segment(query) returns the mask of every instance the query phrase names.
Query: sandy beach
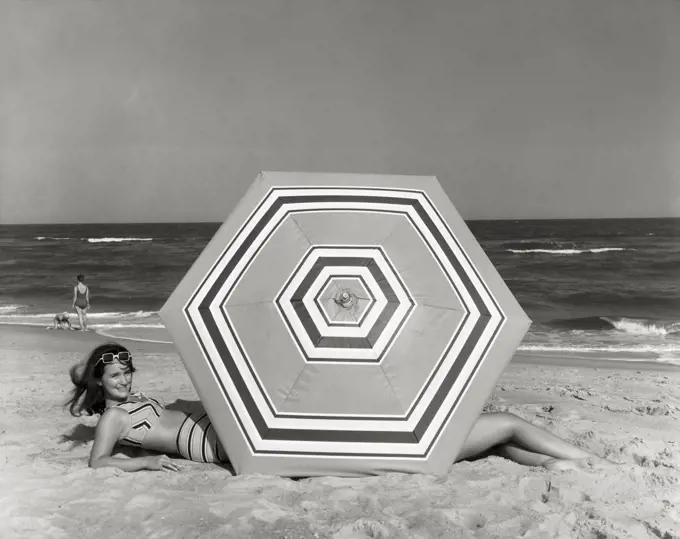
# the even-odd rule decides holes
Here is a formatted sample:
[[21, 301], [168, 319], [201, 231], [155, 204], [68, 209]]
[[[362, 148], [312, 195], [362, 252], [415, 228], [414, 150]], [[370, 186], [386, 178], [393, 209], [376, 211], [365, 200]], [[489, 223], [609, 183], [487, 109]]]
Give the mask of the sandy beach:
[[[106, 538], [368, 538], [675, 538], [680, 537], [680, 369], [671, 364], [518, 355], [502, 375], [487, 405], [489, 411], [508, 410], [567, 439], [623, 463], [606, 470], [555, 472], [522, 466], [497, 457], [455, 464], [446, 476], [392, 474], [358, 479], [324, 478], [292, 480], [266, 476], [235, 476], [225, 467], [181, 461], [181, 471], [124, 473], [113, 469], [88, 469], [87, 464], [96, 418], [73, 418], [61, 407], [70, 389], [68, 367], [106, 337], [95, 334], [4, 325], [0, 330], [0, 359], [3, 374], [0, 386], [0, 538]], [[179, 357], [171, 345], [125, 341], [136, 357], [135, 387], [168, 402], [199, 399]]]

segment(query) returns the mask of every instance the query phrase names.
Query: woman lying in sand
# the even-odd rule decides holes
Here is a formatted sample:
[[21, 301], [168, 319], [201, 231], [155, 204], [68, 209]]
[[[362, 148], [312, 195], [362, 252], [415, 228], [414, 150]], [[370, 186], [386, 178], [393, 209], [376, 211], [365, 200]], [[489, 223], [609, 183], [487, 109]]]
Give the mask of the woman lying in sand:
[[[115, 343], [100, 345], [93, 350], [86, 362], [72, 367], [70, 373], [75, 387], [67, 405], [74, 416], [99, 414], [100, 418], [96, 426], [94, 443], [90, 454], [89, 465], [94, 468], [110, 466], [126, 471], [151, 470], [179, 470], [178, 466], [167, 454], [199, 462], [227, 462], [226, 452], [221, 445], [206, 413], [201, 410], [191, 414], [178, 410], [167, 409], [157, 400], [131, 391], [134, 368], [131, 355], [127, 349]], [[590, 467], [610, 462], [589, 452], [572, 445], [510, 413], [487, 413], [478, 418], [461, 451], [457, 460], [473, 459], [495, 454], [527, 466], [542, 466], [550, 470]], [[133, 458], [123, 458], [111, 456], [117, 443], [159, 453]]]

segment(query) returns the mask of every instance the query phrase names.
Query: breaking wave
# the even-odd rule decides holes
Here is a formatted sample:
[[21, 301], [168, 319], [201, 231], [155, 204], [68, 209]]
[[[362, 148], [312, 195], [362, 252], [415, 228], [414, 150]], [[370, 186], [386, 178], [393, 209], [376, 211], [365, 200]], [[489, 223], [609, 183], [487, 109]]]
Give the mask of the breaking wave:
[[[657, 360], [668, 362], [680, 361], [680, 345], [641, 344], [637, 345], [632, 344], [626, 345], [590, 345], [586, 344], [582, 345], [546, 344], [522, 344], [518, 347], [518, 351], [545, 352], [582, 353], [610, 353], [614, 354], [627, 353], [638, 354], [643, 353], [649, 353], [662, 356]], [[631, 358], [632, 361], [639, 360]]]
[[49, 240], [54, 241], [62, 241], [77, 240], [86, 241], [89, 243], [118, 243], [125, 242], [148, 241], [153, 241], [154, 238], [148, 237], [87, 237], [83, 238], [61, 237], [37, 236], [33, 239], [40, 241], [45, 241]]
[[38, 236], [33, 239], [35, 239], [39, 241], [45, 241], [49, 240], [54, 241], [64, 241], [77, 239], [78, 238], [64, 237], [56, 237], [42, 236]]
[[608, 248], [604, 247], [602, 248], [580, 249], [507, 249], [507, 251], [517, 254], [528, 253], [538, 253], [562, 255], [571, 255], [589, 253], [602, 253], [606, 252], [630, 250], [625, 248]]
[[87, 238], [88, 243], [115, 243], [124, 242], [147, 241], [152, 241], [154, 238], [129, 237], [105, 237], [101, 238]]
[[567, 319], [551, 320], [545, 324], [558, 329], [593, 331], [602, 330], [600, 331], [614, 330], [633, 335], [663, 336], [672, 335], [680, 335], [680, 320], [673, 320], [663, 321], [640, 318], [635, 318], [600, 316]]
[[548, 240], [541, 241], [529, 240], [524, 241], [519, 241], [505, 242], [500, 246], [504, 251], [519, 254], [534, 253], [564, 255], [573, 255], [591, 253], [596, 254], [600, 253], [633, 250], [628, 248], [620, 247], [584, 247], [571, 242]]
[[[88, 318], [97, 319], [142, 319], [151, 317], [158, 314], [157, 311], [134, 311], [132, 312], [100, 312], [88, 313]], [[31, 313], [21, 313], [27, 307], [23, 305], [0, 305], [0, 314], [5, 318], [17, 317], [22, 319], [26, 318], [28, 319], [33, 318], [37, 319], [54, 316], [55, 312]]]
[[13, 313], [17, 313], [26, 310], [27, 306], [20, 304], [5, 304], [0, 306], [0, 315], [10, 315]]

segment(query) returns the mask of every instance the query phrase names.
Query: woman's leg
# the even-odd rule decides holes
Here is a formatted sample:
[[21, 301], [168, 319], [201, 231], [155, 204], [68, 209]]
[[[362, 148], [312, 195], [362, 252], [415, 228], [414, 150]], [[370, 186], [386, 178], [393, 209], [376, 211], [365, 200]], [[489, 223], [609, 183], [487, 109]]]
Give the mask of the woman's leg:
[[77, 306], [75, 307], [77, 312], [79, 321], [80, 329], [83, 330], [85, 329], [85, 325], [84, 318], [83, 309]]
[[563, 460], [572, 460], [593, 459], [597, 461], [604, 460], [589, 452], [579, 448], [540, 428], [512, 414], [506, 413], [483, 414], [479, 417], [458, 456], [457, 460], [462, 460], [485, 454], [495, 448], [500, 454], [521, 464], [530, 465], [544, 465], [549, 464], [556, 459]]
[[554, 458], [546, 455], [529, 451], [511, 443], [506, 443], [498, 446], [491, 451], [490, 454], [496, 455], [513, 461], [526, 466], [544, 466], [548, 461], [555, 460]]

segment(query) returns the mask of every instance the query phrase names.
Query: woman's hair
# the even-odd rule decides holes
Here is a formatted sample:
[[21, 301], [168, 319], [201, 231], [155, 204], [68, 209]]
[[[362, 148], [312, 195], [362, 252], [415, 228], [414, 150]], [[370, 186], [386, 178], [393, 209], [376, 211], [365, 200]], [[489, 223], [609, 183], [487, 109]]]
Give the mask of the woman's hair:
[[[110, 353], [129, 352], [126, 348], [116, 343], [110, 342], [96, 347], [86, 360], [71, 367], [70, 372], [71, 380], [75, 386], [69, 398], [64, 406], [68, 406], [71, 414], [75, 416], [101, 414], [105, 411], [105, 396], [102, 388], [98, 383], [102, 378], [106, 365], [99, 360], [103, 354]], [[135, 372], [134, 364], [130, 360], [129, 367], [130, 372]]]
[[83, 282], [85, 278], [86, 277], [82, 274], [78, 274], [77, 277], [78, 282]]

